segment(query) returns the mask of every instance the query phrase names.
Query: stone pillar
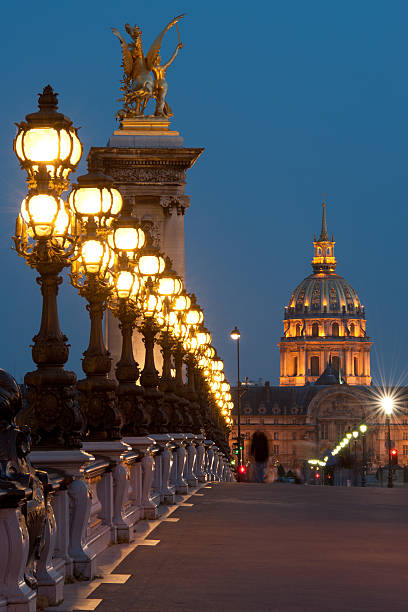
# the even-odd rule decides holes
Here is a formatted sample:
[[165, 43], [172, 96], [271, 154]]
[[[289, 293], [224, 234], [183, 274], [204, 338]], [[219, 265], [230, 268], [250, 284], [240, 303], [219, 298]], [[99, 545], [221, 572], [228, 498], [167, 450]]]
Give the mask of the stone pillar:
[[205, 482], [206, 478], [204, 462], [205, 457], [204, 436], [201, 434], [196, 436], [196, 458], [195, 471], [195, 475], [199, 482], [201, 483]]
[[83, 444], [85, 450], [90, 451], [94, 455], [109, 459], [112, 465], [112, 485], [113, 496], [112, 519], [112, 541], [128, 542], [133, 540], [133, 526], [124, 518], [124, 506], [128, 488], [127, 473], [126, 468], [122, 461], [123, 454], [131, 450], [131, 446], [122, 441], [116, 440], [111, 441], [90, 441]]
[[[135, 216], [148, 225], [155, 244], [171, 258], [175, 270], [184, 278], [185, 272], [184, 237], [184, 214], [190, 205], [189, 196], [184, 193], [186, 181], [186, 172], [196, 161], [202, 152], [203, 148], [186, 148], [182, 138], [177, 131], [169, 129], [170, 121], [163, 117], [142, 117], [131, 119], [123, 119], [120, 128], [113, 133], [106, 147], [91, 147], [88, 160], [90, 170], [104, 173], [113, 177], [122, 195], [132, 203]], [[120, 353], [119, 330], [112, 317], [108, 314], [108, 347], [115, 363], [119, 358]], [[143, 352], [140, 340], [135, 334], [134, 343], [135, 360], [143, 364]], [[161, 367], [161, 355], [157, 349], [157, 366]]]
[[151, 498], [151, 490], [154, 474], [154, 460], [151, 452], [155, 444], [155, 440], [150, 437], [129, 437], [122, 439], [125, 443], [130, 445], [132, 449], [143, 453], [143, 457], [141, 461], [142, 469], [142, 480], [141, 503], [144, 518], [153, 520], [157, 518], [157, 506]]
[[185, 466], [186, 458], [185, 439], [185, 434], [170, 434], [174, 440], [176, 447], [175, 451], [176, 457], [176, 468], [174, 476], [174, 480], [175, 490], [177, 494], [184, 494], [188, 493], [188, 485], [186, 481], [183, 476]]
[[187, 442], [188, 440], [186, 449], [187, 453], [186, 462], [187, 468], [185, 477], [190, 488], [198, 485], [198, 480], [194, 473], [194, 470], [196, 458], [196, 448], [194, 442], [195, 434], [186, 434]]
[[64, 560], [66, 578], [72, 575], [89, 579], [94, 576], [96, 568], [95, 556], [89, 551], [86, 541], [86, 532], [91, 505], [89, 489], [83, 478], [83, 467], [95, 461], [94, 455], [79, 449], [70, 450], [38, 450], [30, 452], [29, 459], [36, 468], [64, 474], [65, 478], [68, 483], [67, 490], [58, 491], [52, 503], [57, 525], [57, 529], [55, 541], [55, 557]]
[[170, 486], [170, 473], [173, 465], [172, 442], [172, 437], [168, 434], [157, 434], [149, 436], [154, 439], [161, 449], [161, 477], [160, 496], [161, 502], [167, 505], [172, 505], [175, 501], [175, 488]]

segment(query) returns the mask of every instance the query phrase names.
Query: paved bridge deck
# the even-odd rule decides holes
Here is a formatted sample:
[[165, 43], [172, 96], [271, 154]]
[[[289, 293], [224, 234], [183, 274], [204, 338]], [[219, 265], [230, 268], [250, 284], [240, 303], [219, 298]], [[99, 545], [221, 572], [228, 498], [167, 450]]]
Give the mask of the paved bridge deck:
[[[108, 583], [102, 581], [89, 597], [90, 607], [98, 612], [191, 612], [283, 612], [358, 611], [383, 612], [386, 608], [398, 612], [408, 608], [408, 493], [406, 489], [337, 488], [275, 484], [271, 485], [224, 483], [201, 489], [186, 501], [191, 504], [180, 507], [150, 533], [145, 546], [137, 546], [115, 569]], [[86, 604], [75, 609], [87, 609]]]

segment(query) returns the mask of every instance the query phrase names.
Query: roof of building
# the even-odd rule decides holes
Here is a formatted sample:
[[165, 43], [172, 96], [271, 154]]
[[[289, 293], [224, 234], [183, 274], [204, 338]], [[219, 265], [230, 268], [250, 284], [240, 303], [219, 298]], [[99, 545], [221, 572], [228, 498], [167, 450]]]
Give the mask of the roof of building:
[[322, 226], [319, 239], [314, 238], [315, 255], [312, 262], [313, 273], [305, 278], [295, 289], [292, 294], [285, 312], [286, 317], [292, 317], [308, 315], [312, 317], [321, 314], [332, 314], [339, 315], [344, 314], [365, 317], [364, 309], [356, 292], [346, 280], [335, 272], [336, 262], [334, 255], [334, 236], [330, 241], [327, 229], [326, 216], [326, 206], [323, 202]]
[[[316, 382], [302, 386], [270, 386], [267, 381], [264, 385], [242, 386], [241, 413], [244, 416], [257, 415], [262, 416], [307, 415], [309, 405], [313, 398], [319, 393], [333, 385], [339, 384], [338, 378], [336, 381], [336, 372], [330, 365]], [[350, 386], [344, 383], [344, 389], [358, 393], [365, 397], [370, 396], [373, 402], [377, 403], [379, 397], [385, 394], [394, 396], [394, 401], [399, 413], [408, 414], [408, 387], [389, 388], [361, 385], [354, 385]], [[236, 415], [237, 391], [234, 387], [231, 391], [234, 404], [233, 415]]]

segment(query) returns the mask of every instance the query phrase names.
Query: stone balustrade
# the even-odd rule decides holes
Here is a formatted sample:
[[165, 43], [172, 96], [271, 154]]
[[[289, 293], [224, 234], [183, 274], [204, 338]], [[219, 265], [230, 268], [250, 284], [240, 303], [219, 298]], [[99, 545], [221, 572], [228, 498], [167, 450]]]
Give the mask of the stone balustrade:
[[109, 546], [133, 541], [135, 524], [139, 521], [157, 519], [159, 504], [170, 505], [177, 503], [177, 495], [184, 495], [205, 482], [228, 481], [233, 479], [228, 459], [222, 454], [211, 440], [205, 440], [203, 435], [177, 433], [135, 437], [127, 437], [118, 441], [84, 442], [81, 449], [30, 452], [29, 458], [33, 467], [47, 472], [49, 483], [46, 490], [46, 521], [44, 529], [44, 543], [34, 571], [39, 587], [30, 587], [24, 576], [29, 555], [29, 534], [23, 509], [32, 492], [23, 488], [12, 494], [0, 489], [0, 539], [2, 553], [0, 557], [0, 612], [35, 612], [37, 596], [46, 599], [50, 605], [56, 605], [64, 599], [64, 580], [89, 580], [98, 574], [98, 555]]

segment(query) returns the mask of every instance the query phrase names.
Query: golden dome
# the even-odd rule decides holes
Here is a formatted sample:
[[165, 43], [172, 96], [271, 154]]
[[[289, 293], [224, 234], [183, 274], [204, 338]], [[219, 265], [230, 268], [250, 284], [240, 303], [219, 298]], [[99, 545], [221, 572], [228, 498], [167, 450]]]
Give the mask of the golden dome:
[[309, 314], [312, 316], [319, 314], [363, 314], [364, 310], [357, 294], [353, 288], [344, 278], [333, 272], [329, 273], [318, 272], [307, 277], [296, 287], [291, 296], [287, 310], [288, 314]]
[[326, 221], [326, 205], [323, 201], [322, 227], [319, 239], [314, 238], [314, 257], [312, 261], [313, 273], [302, 281], [293, 292], [288, 306], [285, 310], [285, 315], [309, 314], [314, 317], [319, 314], [341, 314], [364, 315], [364, 310], [356, 292], [346, 280], [335, 272], [337, 263], [334, 254], [335, 237], [329, 238]]

